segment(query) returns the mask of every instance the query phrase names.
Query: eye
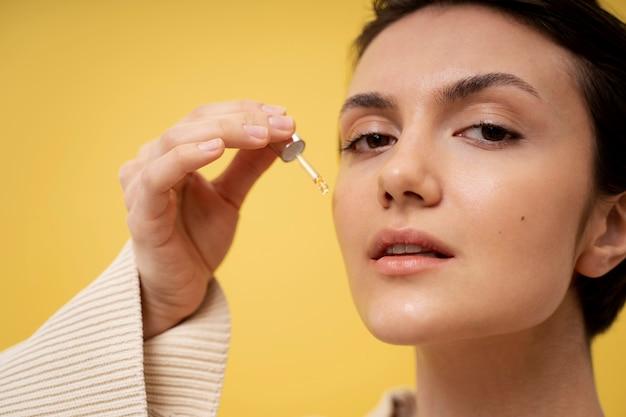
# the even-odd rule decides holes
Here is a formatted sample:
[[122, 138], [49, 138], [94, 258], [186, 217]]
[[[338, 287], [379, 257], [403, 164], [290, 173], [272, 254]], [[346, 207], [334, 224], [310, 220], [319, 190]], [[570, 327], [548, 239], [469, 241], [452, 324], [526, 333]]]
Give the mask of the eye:
[[349, 152], [362, 153], [368, 152], [372, 149], [377, 149], [397, 142], [397, 139], [391, 136], [375, 132], [371, 132], [369, 133], [361, 134], [350, 140], [349, 140], [347, 145], [341, 149], [342, 152], [347, 151]]
[[459, 133], [456, 133], [455, 136], [462, 136], [477, 140], [481, 142], [486, 143], [490, 146], [502, 146], [502, 142], [506, 142], [523, 138], [520, 134], [504, 127], [496, 124], [485, 122], [481, 122], [478, 124], [472, 125], [472, 126], [463, 130]]

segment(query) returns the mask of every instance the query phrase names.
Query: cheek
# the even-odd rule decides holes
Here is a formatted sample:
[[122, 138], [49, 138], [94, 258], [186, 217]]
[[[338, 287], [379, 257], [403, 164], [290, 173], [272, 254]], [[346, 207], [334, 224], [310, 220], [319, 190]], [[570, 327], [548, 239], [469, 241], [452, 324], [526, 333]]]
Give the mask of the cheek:
[[365, 202], [372, 199], [372, 191], [367, 189], [366, 181], [362, 180], [356, 181], [351, 180], [352, 176], [340, 169], [339, 175], [337, 176], [336, 183], [333, 193], [333, 202], [332, 202], [335, 230], [342, 254], [347, 264], [351, 257], [356, 256], [357, 243], [362, 241], [367, 231], [363, 222], [367, 222], [371, 215], [368, 211]]
[[334, 189], [333, 200], [333, 216], [336, 235], [341, 252], [348, 281], [354, 301], [358, 310], [363, 302], [369, 298], [368, 294], [372, 292], [372, 281], [366, 278], [368, 270], [366, 251], [368, 239], [381, 227], [380, 216], [380, 208], [377, 201], [377, 184], [375, 176], [358, 170], [340, 169]]
[[575, 167], [555, 163], [553, 159], [523, 158], [505, 163], [494, 157], [491, 163], [466, 157], [461, 161], [454, 158], [439, 166], [443, 199], [437, 207], [415, 209], [415, 218], [428, 219], [414, 225], [445, 237], [457, 251], [457, 258], [450, 268], [410, 279], [382, 279], [367, 267], [364, 252], [365, 240], [382, 225], [381, 209], [376, 199], [376, 179], [339, 172], [333, 198], [333, 213], [337, 235], [342, 252], [354, 301], [362, 320], [375, 336], [388, 343], [411, 344], [488, 336], [521, 330], [541, 323], [557, 309], [567, 292], [574, 266], [575, 240], [584, 203], [585, 182], [590, 174], [582, 163]]
[[[482, 316], [484, 325], [491, 331], [512, 331], [537, 324], [554, 312], [563, 299], [569, 285], [574, 265], [575, 242], [579, 219], [584, 203], [581, 187], [585, 177], [572, 175], [572, 171], [554, 165], [554, 161], [537, 161], [534, 165], [514, 166], [498, 170], [499, 175], [489, 172], [476, 171], [475, 175], [465, 177], [454, 189], [458, 191], [454, 205], [463, 209], [463, 224], [458, 225], [458, 230], [463, 232], [462, 240], [467, 254], [462, 261], [466, 271], [459, 279], [468, 294], [474, 294], [477, 299], [463, 298], [465, 306]], [[586, 172], [579, 167], [579, 172]]]

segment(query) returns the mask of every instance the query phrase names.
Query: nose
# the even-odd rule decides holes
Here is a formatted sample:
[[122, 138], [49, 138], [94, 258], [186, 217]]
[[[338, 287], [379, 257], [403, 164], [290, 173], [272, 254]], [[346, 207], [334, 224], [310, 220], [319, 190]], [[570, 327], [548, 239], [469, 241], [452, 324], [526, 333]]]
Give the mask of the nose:
[[437, 177], [437, 169], [438, 163], [432, 141], [418, 137], [414, 134], [408, 138], [408, 133], [400, 137], [393, 148], [389, 150], [391, 154], [380, 170], [378, 177], [378, 200], [383, 208], [389, 209], [395, 205], [399, 208], [406, 206], [433, 206], [438, 204], [442, 197], [441, 184]]

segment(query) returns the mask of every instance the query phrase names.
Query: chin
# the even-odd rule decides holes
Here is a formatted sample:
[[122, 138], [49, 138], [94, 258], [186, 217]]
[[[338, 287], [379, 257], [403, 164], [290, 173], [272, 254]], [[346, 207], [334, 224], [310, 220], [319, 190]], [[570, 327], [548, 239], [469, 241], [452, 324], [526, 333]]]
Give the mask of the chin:
[[386, 294], [388, 297], [380, 296], [364, 300], [357, 304], [357, 309], [362, 320], [369, 332], [376, 338], [385, 343], [394, 345], [421, 346], [490, 337], [522, 331], [533, 325], [520, 320], [520, 314], [513, 315], [507, 319], [506, 316], [495, 314], [487, 316], [478, 312], [471, 313], [464, 311], [455, 310], [454, 305], [437, 303], [431, 298], [414, 297], [410, 299], [408, 295], [402, 296]]
[[379, 297], [375, 300], [369, 300], [369, 302], [357, 307], [360, 316], [368, 331], [376, 338], [385, 343], [396, 345], [417, 345], [438, 340], [443, 336], [442, 331], [445, 327], [442, 322], [442, 317], [437, 317], [426, 305], [420, 305], [414, 301]]
[[373, 311], [369, 311], [366, 316], [362, 318], [366, 327], [374, 337], [384, 343], [393, 345], [414, 346], [422, 346], [440, 344], [458, 341], [494, 336], [499, 333], [484, 326], [474, 325], [470, 323], [451, 323], [443, 317], [426, 316], [419, 319], [413, 318], [401, 313]]

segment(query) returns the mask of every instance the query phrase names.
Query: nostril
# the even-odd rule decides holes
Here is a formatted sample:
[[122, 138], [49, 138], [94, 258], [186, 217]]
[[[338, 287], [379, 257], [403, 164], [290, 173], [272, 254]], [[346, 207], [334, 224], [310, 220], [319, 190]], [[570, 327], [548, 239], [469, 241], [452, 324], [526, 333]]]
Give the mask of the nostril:
[[411, 198], [415, 197], [420, 200], [423, 200], [423, 197], [420, 195], [412, 191], [405, 191], [404, 193], [407, 197]]
[[387, 192], [385, 192], [385, 198], [388, 202], [389, 201], [393, 200], [393, 197]]

